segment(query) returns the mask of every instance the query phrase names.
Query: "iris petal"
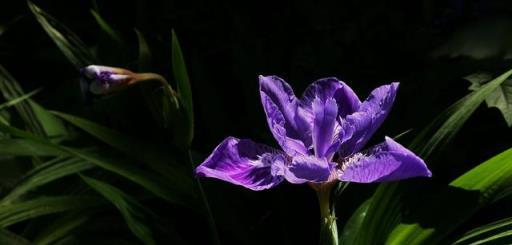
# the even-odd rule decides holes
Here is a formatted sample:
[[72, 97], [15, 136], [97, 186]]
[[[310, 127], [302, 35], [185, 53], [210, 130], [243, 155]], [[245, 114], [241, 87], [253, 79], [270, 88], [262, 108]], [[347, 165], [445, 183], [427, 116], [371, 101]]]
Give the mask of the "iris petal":
[[306, 116], [299, 107], [299, 102], [295, 96], [289, 84], [277, 76], [260, 76], [260, 91], [262, 103], [264, 108], [269, 126], [274, 136], [280, 145], [289, 155], [306, 154], [311, 144], [311, 123], [307, 120]]
[[338, 109], [336, 102], [333, 98], [329, 98], [323, 101], [317, 97], [313, 102], [312, 109], [313, 107], [314, 118], [312, 135], [313, 143], [315, 150], [315, 155], [320, 158], [324, 157], [329, 147], [333, 144], [335, 132], [336, 121]]
[[215, 178], [251, 189], [257, 191], [271, 188], [282, 182], [283, 178], [283, 171], [280, 171], [286, 160], [286, 156], [279, 151], [265, 145], [256, 143], [250, 140], [244, 139], [238, 139], [231, 136], [224, 140], [202, 164], [195, 169], [198, 176], [203, 176]]
[[338, 106], [338, 116], [343, 117], [356, 111], [357, 111], [361, 103], [359, 99], [352, 89], [348, 85], [334, 77], [320, 79], [312, 83], [305, 91], [301, 99], [301, 105], [307, 108], [311, 108], [314, 100], [318, 97], [321, 101], [325, 101], [331, 98], [335, 100]]
[[330, 162], [324, 158], [319, 158], [312, 156], [298, 156], [293, 158], [292, 162], [286, 167], [285, 172], [285, 177], [287, 181], [291, 183], [298, 184], [309, 182], [313, 182], [318, 183], [323, 182], [328, 180], [335, 165], [335, 163]]
[[366, 100], [361, 104], [357, 112], [349, 115], [343, 120], [342, 125], [343, 129], [352, 131], [352, 138], [342, 145], [339, 155], [346, 156], [361, 150], [381, 125], [386, 118], [390, 111], [394, 102], [399, 83], [396, 82], [391, 84], [381, 86], [373, 90]]
[[357, 153], [345, 159], [341, 164], [341, 168], [338, 172], [338, 177], [341, 181], [365, 183], [393, 181], [415, 177], [430, 177], [431, 173], [422, 159], [421, 159], [412, 152], [390, 138], [386, 137], [385, 142], [371, 148], [367, 151], [362, 153]]

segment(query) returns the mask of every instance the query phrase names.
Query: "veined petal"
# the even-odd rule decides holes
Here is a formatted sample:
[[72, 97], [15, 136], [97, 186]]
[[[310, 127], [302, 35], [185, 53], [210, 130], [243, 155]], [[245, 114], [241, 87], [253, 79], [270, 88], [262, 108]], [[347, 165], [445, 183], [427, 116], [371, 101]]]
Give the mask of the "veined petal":
[[371, 148], [367, 151], [363, 153], [356, 153], [344, 160], [341, 164], [341, 169], [338, 170], [338, 177], [341, 181], [365, 183], [393, 181], [415, 177], [430, 177], [431, 173], [422, 159], [417, 156], [412, 152], [390, 138], [386, 137], [384, 142]]
[[284, 172], [284, 176], [289, 183], [299, 184], [309, 182], [313, 182], [317, 183], [324, 182], [328, 180], [335, 166], [335, 163], [333, 163], [324, 158], [319, 158], [312, 156], [298, 156], [293, 158], [291, 163], [287, 165]]
[[348, 85], [334, 77], [320, 79], [311, 84], [305, 91], [301, 99], [301, 106], [307, 108], [311, 108], [314, 100], [318, 97], [321, 101], [325, 101], [328, 99], [333, 98], [336, 102], [338, 106], [338, 116], [344, 117], [347, 115], [357, 111], [361, 103], [358, 97]]
[[260, 76], [260, 93], [263, 106], [267, 117], [267, 121], [274, 136], [280, 145], [289, 155], [306, 154], [311, 144], [311, 123], [307, 120], [306, 116], [299, 107], [299, 102], [295, 96], [291, 87], [283, 80], [276, 76]]
[[312, 107], [314, 118], [312, 136], [315, 153], [316, 157], [323, 158], [331, 145], [333, 144], [335, 132], [336, 120], [338, 111], [338, 107], [335, 100], [332, 98], [328, 98], [325, 100], [321, 100], [320, 98], [316, 98], [313, 102]]
[[259, 144], [247, 139], [239, 139], [232, 137], [225, 139], [201, 165], [197, 167], [195, 171], [198, 176], [205, 176], [219, 179], [257, 191], [271, 188], [279, 184], [283, 179], [283, 174], [282, 167], [285, 164], [286, 158], [281, 152], [263, 144]]
[[349, 115], [345, 118], [343, 123], [349, 124], [347, 125], [342, 125], [342, 128], [352, 128], [353, 132], [352, 138], [347, 141], [342, 147], [340, 154], [344, 156], [357, 152], [363, 148], [368, 141], [382, 124], [389, 113], [394, 102], [399, 83], [395, 82], [390, 84], [381, 86], [373, 90], [366, 100], [361, 104], [357, 112]]

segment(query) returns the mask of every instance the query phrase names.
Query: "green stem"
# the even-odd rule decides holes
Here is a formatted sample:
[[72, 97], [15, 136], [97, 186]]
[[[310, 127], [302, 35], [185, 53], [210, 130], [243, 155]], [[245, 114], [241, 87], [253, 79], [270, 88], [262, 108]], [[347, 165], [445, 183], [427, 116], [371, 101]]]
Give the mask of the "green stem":
[[[208, 221], [209, 225], [211, 231], [212, 239], [216, 245], [220, 245], [221, 244], [216, 226], [214, 218], [212, 214], [210, 206], [205, 192], [199, 179], [197, 178], [196, 180], [203, 204], [208, 217]], [[195, 166], [194, 162], [192, 158], [191, 150], [188, 150], [188, 154], [190, 163], [193, 169]]]
[[154, 73], [141, 73], [137, 74], [137, 80], [142, 81], [158, 81], [162, 86], [164, 90], [172, 100], [173, 103], [175, 104], [176, 108], [179, 108], [179, 103], [177, 99], [177, 95], [176, 93], [166, 79], [162, 76], [158, 74]]
[[330, 194], [332, 185], [328, 185], [324, 186], [320, 185], [316, 190], [319, 203], [321, 218], [320, 241], [320, 245], [338, 245], [338, 234], [335, 214], [334, 209], [330, 209]]

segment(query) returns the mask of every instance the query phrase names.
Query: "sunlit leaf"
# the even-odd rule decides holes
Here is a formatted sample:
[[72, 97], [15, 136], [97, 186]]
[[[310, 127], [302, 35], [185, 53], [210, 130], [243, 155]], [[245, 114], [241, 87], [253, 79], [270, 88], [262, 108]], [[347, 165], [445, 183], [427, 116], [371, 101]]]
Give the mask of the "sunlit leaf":
[[[433, 244], [440, 241], [451, 231], [467, 220], [480, 209], [492, 201], [499, 192], [512, 184], [512, 148], [501, 153], [468, 171], [450, 183], [448, 187], [413, 210], [410, 216], [412, 220], [417, 219], [418, 223], [414, 222], [402, 223], [394, 229], [387, 241], [390, 244]], [[428, 223], [430, 227], [421, 223]]]
[[[425, 159], [429, 165], [428, 157], [435, 151], [443, 146], [451, 140], [470, 116], [492, 91], [504, 81], [512, 74], [512, 69], [497, 77], [477, 91], [471, 93], [458, 101], [442, 113], [413, 140], [411, 147]], [[408, 190], [407, 185], [398, 183], [381, 183], [370, 200], [370, 205], [367, 211], [366, 218], [358, 229], [357, 242], [354, 244], [380, 244], [388, 238], [390, 234], [401, 221], [404, 207], [402, 201], [403, 194], [407, 192], [412, 192], [415, 190]], [[450, 199], [449, 203], [453, 204], [458, 202]], [[466, 206], [464, 203], [459, 206]]]
[[[438, 148], [442, 148], [445, 144], [451, 140], [467, 120], [483, 101], [491, 94], [512, 74], [512, 70], [509, 70], [486, 84], [479, 89], [471, 93], [458, 101], [439, 116], [424, 130], [415, 139], [412, 144], [419, 154], [424, 158], [428, 158], [432, 152]], [[440, 124], [439, 128], [435, 127]]]
[[510, 238], [512, 235], [512, 218], [509, 217], [474, 229], [464, 234], [458, 239], [453, 244], [461, 245], [466, 244], [502, 244], [499, 240], [505, 238]]
[[[512, 127], [512, 79], [507, 79], [503, 82], [485, 98], [486, 103], [488, 107], [493, 107], [498, 108], [503, 116], [509, 127]], [[493, 78], [490, 74], [479, 73], [477, 74], [473, 74], [464, 78], [471, 82], [469, 89], [473, 91], [477, 91], [488, 82]]]

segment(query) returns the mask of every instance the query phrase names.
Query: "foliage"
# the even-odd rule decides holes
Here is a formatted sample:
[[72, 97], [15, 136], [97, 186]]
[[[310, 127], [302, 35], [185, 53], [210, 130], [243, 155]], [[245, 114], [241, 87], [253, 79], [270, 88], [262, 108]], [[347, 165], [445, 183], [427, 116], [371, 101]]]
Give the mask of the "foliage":
[[[309, 231], [316, 228], [316, 209], [310, 208], [316, 201], [311, 193], [304, 191], [311, 204], [305, 204], [302, 199], [291, 196], [299, 191], [286, 187], [263, 194], [245, 192], [213, 182], [200, 182], [194, 179], [192, 168], [205, 157], [200, 152], [211, 147], [213, 140], [203, 140], [224, 122], [233, 125], [240, 121], [215, 102], [219, 96], [209, 89], [215, 86], [200, 81], [201, 76], [188, 71], [197, 63], [186, 63], [188, 50], [181, 47], [174, 30], [169, 25], [165, 34], [155, 34], [143, 29], [118, 30], [97, 6], [90, 10], [90, 19], [97, 29], [98, 42], [93, 44], [29, 0], [27, 10], [54, 45], [57, 55], [72, 67], [74, 75], [65, 79], [65, 92], [79, 98], [79, 69], [90, 64], [104, 64], [126, 67], [139, 72], [155, 71], [164, 74], [177, 90], [178, 109], [157, 82], [141, 84], [115, 95], [88, 101], [81, 97], [79, 107], [54, 106], [45, 94], [58, 93], [45, 88], [35, 89], [15, 79], [4, 66], [0, 65], [0, 91], [4, 100], [0, 109], [0, 244], [82, 244], [93, 243], [116, 244], [210, 244], [216, 242], [226, 244], [257, 244], [265, 242], [280, 244], [294, 244], [309, 236], [315, 242], [317, 233]], [[493, 207], [510, 204], [512, 191], [512, 149], [509, 141], [501, 142], [469, 141], [464, 144], [495, 148], [480, 158], [467, 158], [452, 145], [468, 139], [464, 136], [478, 130], [471, 121], [477, 117], [482, 121], [499, 120], [486, 116], [480, 106], [485, 101], [488, 106], [498, 108], [510, 127], [512, 118], [510, 86], [512, 70], [502, 69], [499, 75], [472, 76], [467, 78], [471, 83], [470, 92], [451, 105], [421, 130], [411, 130], [402, 138], [434, 168], [432, 180], [413, 180], [362, 188], [354, 184], [343, 185], [343, 193], [336, 202], [337, 213], [343, 216], [338, 222], [340, 244], [491, 244], [511, 242], [511, 224], [510, 211], [504, 210], [496, 215], [490, 211]], [[17, 18], [0, 27], [0, 36], [6, 35], [21, 20]], [[463, 162], [463, 166], [452, 166], [454, 160]], [[231, 103], [243, 103], [230, 98], [223, 98]], [[303, 214], [296, 222], [298, 210]], [[232, 116], [222, 120], [224, 113]]]

